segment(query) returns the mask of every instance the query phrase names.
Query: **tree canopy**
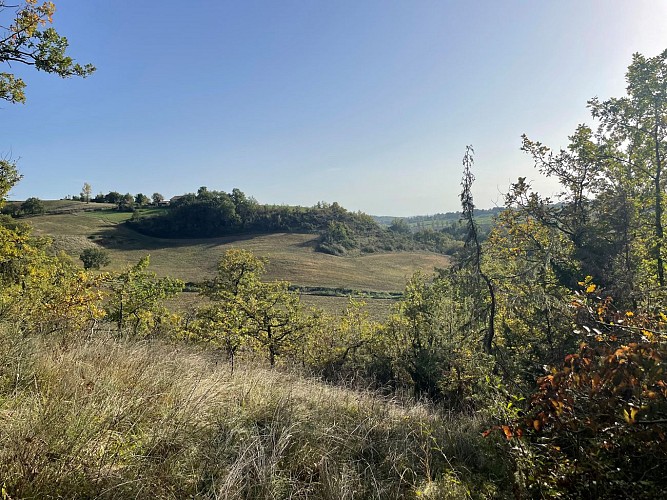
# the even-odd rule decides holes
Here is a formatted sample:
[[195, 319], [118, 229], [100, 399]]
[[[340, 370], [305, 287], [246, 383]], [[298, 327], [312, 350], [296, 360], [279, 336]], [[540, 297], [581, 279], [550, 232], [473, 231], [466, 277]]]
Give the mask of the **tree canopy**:
[[[0, 0], [0, 62], [8, 65], [15, 63], [31, 66], [40, 71], [55, 74], [63, 78], [75, 76], [86, 77], [95, 71], [94, 65], [77, 63], [67, 54], [68, 42], [66, 37], [62, 36], [51, 26], [56, 8], [53, 2], [39, 2], [35, 0], [19, 1], [16, 5]], [[26, 99], [24, 90], [26, 85], [23, 79], [8, 72], [0, 72], [0, 99], [15, 103], [23, 103]]]

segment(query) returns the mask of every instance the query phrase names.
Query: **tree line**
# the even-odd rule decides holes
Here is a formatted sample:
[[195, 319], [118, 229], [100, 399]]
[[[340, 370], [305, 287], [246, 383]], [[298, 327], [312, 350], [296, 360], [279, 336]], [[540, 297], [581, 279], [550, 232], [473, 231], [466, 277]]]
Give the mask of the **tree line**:
[[151, 197], [141, 193], [134, 195], [130, 193], [122, 194], [116, 191], [111, 191], [106, 194], [100, 193], [93, 197], [92, 194], [92, 188], [89, 183], [85, 183], [79, 195], [73, 195], [66, 198], [75, 201], [80, 201], [88, 203], [107, 203], [116, 205], [117, 209], [123, 211], [133, 211], [134, 209], [144, 207], [149, 205], [156, 206], [160, 206], [165, 200], [164, 196], [157, 192], [153, 193]]
[[246, 233], [297, 232], [316, 233], [320, 234], [317, 250], [337, 255], [347, 254], [351, 252], [367, 253], [381, 251], [424, 249], [445, 253], [452, 253], [458, 246], [454, 239], [444, 232], [425, 230], [414, 234], [398, 223], [385, 230], [370, 216], [361, 212], [348, 211], [336, 202], [331, 203], [321, 202], [312, 207], [261, 204], [236, 187], [229, 193], [201, 187], [197, 193], [189, 193], [172, 199], [168, 210], [160, 214], [137, 214], [127, 223], [134, 229], [146, 235], [167, 238], [204, 238]]

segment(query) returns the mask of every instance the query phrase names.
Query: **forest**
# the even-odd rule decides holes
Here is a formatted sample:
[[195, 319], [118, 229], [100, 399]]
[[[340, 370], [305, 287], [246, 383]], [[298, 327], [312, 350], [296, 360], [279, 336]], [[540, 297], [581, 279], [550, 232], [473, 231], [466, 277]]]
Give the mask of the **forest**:
[[[3, 498], [629, 498], [659, 498], [667, 486], [663, 472], [667, 463], [667, 289], [665, 281], [665, 159], [667, 155], [667, 51], [653, 57], [636, 54], [626, 72], [626, 95], [587, 103], [594, 126], [578, 125], [564, 150], [556, 151], [525, 135], [521, 146], [542, 175], [557, 180], [561, 191], [553, 198], [540, 195], [523, 176], [511, 185], [487, 235], [480, 232], [473, 197], [475, 158], [472, 146], [462, 148], [461, 223], [451, 267], [413, 274], [390, 314], [383, 321], [370, 318], [362, 301], [352, 298], [341, 315], [306, 306], [288, 281], [266, 279], [267, 260], [239, 247], [227, 251], [212, 276], [200, 284], [196, 306], [185, 311], [176, 307], [185, 283], [151, 271], [149, 255], [117, 272], [81, 265], [32, 232], [31, 224], [4, 214], [0, 220], [0, 486]], [[163, 215], [130, 221], [134, 230], [160, 236], [209, 237], [251, 231], [321, 231], [322, 249], [343, 258], [347, 249], [364, 250], [360, 238], [381, 230], [371, 217], [326, 204], [307, 209], [261, 206], [236, 189], [231, 193], [204, 190], [183, 198]], [[52, 13], [49, 4], [28, 3], [17, 11], [15, 35], [1, 42], [0, 63], [27, 57], [43, 69], [61, 76], [86, 76], [95, 68], [75, 65], [64, 53], [68, 44], [46, 25]], [[21, 178], [14, 161], [0, 159], [0, 197], [3, 201]], [[5, 72], [0, 79], [0, 96], [10, 102], [24, 99], [21, 82]], [[435, 235], [448, 241], [453, 235], [429, 229]], [[410, 233], [396, 221], [393, 233]]]
[[388, 229], [384, 228], [370, 216], [361, 212], [350, 212], [336, 202], [331, 203], [321, 202], [312, 207], [281, 206], [260, 204], [236, 187], [229, 193], [202, 188], [196, 194], [190, 193], [177, 197], [162, 214], [143, 216], [137, 213], [128, 223], [134, 230], [150, 236], [166, 238], [194, 238], [261, 233], [293, 232], [319, 234], [318, 251], [335, 255], [348, 255], [352, 253], [372, 253], [380, 251], [421, 250], [430, 250], [446, 254], [454, 253], [459, 245], [451, 228], [456, 226], [448, 226], [449, 232], [421, 229], [413, 233], [408, 224], [399, 219], [394, 219]]

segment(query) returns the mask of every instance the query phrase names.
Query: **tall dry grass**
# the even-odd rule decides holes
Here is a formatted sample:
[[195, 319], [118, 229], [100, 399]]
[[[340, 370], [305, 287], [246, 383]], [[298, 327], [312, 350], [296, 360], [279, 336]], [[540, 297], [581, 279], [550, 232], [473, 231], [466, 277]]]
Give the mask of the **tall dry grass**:
[[5, 326], [0, 332], [0, 485], [6, 498], [186, 498], [234, 499], [458, 498], [499, 496], [494, 480], [505, 473], [492, 458], [489, 445], [479, 437], [479, 423], [473, 418], [446, 418], [421, 404], [403, 405], [375, 394], [330, 386], [292, 374], [256, 367], [241, 368], [230, 374], [228, 366], [190, 348], [159, 343], [132, 343], [109, 339], [98, 339], [65, 346], [57, 339], [22, 339]]

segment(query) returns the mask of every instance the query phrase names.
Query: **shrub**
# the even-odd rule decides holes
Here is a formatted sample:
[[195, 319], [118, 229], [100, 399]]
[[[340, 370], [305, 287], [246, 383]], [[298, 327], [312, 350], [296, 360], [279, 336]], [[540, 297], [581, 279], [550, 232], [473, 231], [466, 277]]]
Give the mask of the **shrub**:
[[80, 259], [83, 263], [85, 269], [99, 269], [110, 264], [110, 259], [109, 255], [107, 251], [99, 248], [86, 248], [80, 255]]
[[25, 202], [21, 204], [21, 209], [23, 213], [30, 215], [34, 215], [41, 214], [45, 212], [45, 208], [43, 202], [39, 198], [33, 197], [29, 197]]

